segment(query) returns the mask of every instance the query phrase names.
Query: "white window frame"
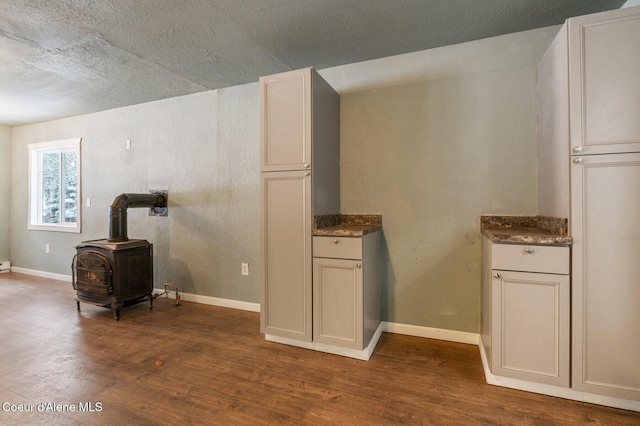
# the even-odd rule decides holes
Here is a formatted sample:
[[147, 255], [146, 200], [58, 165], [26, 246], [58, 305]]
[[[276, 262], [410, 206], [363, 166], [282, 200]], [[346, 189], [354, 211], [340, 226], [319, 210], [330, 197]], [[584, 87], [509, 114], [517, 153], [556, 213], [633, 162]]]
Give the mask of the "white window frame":
[[[82, 205], [81, 186], [81, 152], [80, 148], [81, 138], [68, 139], [30, 144], [28, 145], [29, 155], [29, 181], [28, 214], [28, 230], [37, 230], [81, 233], [81, 210]], [[66, 151], [76, 151], [77, 165], [77, 221], [73, 223], [42, 223], [42, 154], [49, 152], [63, 152]]]

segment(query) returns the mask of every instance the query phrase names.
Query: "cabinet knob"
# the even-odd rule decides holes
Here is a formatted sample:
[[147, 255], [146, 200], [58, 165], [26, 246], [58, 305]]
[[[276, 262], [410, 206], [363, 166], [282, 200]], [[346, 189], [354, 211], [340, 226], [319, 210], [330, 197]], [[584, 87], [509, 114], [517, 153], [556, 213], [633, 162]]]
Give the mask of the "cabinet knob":
[[525, 252], [529, 254], [534, 254], [535, 252], [533, 248], [527, 248], [526, 247]]
[[496, 278], [500, 278], [500, 274], [499, 273], [495, 273], [494, 276]]
[[309, 169], [310, 168], [310, 164], [306, 163], [304, 163], [304, 167], [305, 169]]
[[362, 265], [360, 264], [362, 263], [356, 263], [356, 267], [359, 269], [360, 269]]
[[308, 175], [309, 177], [311, 173], [309, 172], [305, 172], [304, 175], [308, 177]]
[[574, 153], [580, 153], [584, 151], [584, 148], [581, 146], [577, 146], [579, 147], [575, 147], [573, 150]]
[[333, 239], [333, 243], [336, 244], [340, 243], [339, 242], [339, 240], [337, 239]]
[[578, 157], [574, 159], [573, 158], [573, 162], [576, 164], [582, 164], [584, 162], [583, 158], [579, 157]]

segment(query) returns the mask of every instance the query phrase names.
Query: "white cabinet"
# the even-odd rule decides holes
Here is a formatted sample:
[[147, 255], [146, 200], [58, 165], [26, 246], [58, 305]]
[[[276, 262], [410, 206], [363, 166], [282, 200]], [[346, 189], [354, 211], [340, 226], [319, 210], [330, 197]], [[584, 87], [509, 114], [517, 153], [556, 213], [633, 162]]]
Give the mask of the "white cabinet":
[[340, 169], [339, 165], [340, 149], [340, 102], [338, 93], [311, 67], [268, 76], [261, 77], [259, 81], [261, 125], [260, 173], [297, 170], [311, 171], [313, 191], [312, 195], [314, 215], [328, 215], [340, 213]]
[[262, 282], [261, 327], [262, 331], [290, 338], [311, 341], [312, 337], [312, 264], [311, 229], [312, 225], [311, 204], [311, 180], [306, 171], [291, 171], [261, 174], [262, 246]]
[[380, 281], [379, 272], [380, 232], [363, 232], [357, 237], [313, 237], [314, 217], [340, 217], [339, 140], [339, 96], [313, 69], [307, 68], [260, 78], [261, 130], [260, 172], [261, 176], [261, 243], [262, 265], [261, 290], [261, 330], [267, 340], [368, 360], [381, 333], [380, 308]]
[[638, 117], [640, 109], [640, 79], [637, 74], [640, 67], [640, 7], [634, 7], [569, 19], [566, 26], [568, 45], [569, 87], [571, 151], [582, 155], [610, 153], [640, 152], [640, 121]]
[[581, 163], [572, 165], [572, 208], [574, 245], [573, 270], [574, 285], [572, 298], [573, 318], [573, 387], [577, 390], [632, 400], [640, 401], [640, 153], [584, 156]]
[[298, 170], [309, 168], [311, 164], [312, 118], [311, 94], [312, 86], [312, 70], [305, 69], [263, 77], [260, 79], [261, 125], [262, 142], [261, 147], [261, 171]]
[[361, 261], [338, 259], [314, 258], [313, 262], [314, 268], [314, 338], [317, 342], [341, 346], [356, 349], [362, 349], [363, 337], [362, 338], [363, 277]]
[[638, 209], [640, 205], [640, 81], [640, 6], [568, 19], [538, 65], [538, 93], [539, 215], [568, 217], [570, 234], [573, 239], [572, 254], [572, 333], [571, 388], [583, 394], [604, 396], [598, 403], [640, 410], [640, 364], [637, 360], [640, 349], [640, 319], [638, 303], [640, 296], [638, 257], [640, 250]]
[[572, 387], [577, 390], [619, 398], [640, 401], [640, 314], [640, 268], [638, 264], [640, 225], [640, 122], [640, 77], [640, 6], [611, 13], [576, 19], [568, 26], [569, 47], [570, 146], [573, 157], [571, 165], [571, 219], [574, 242], [573, 272], [574, 280], [573, 305], [573, 354]]
[[569, 387], [569, 353], [570, 281], [568, 275], [545, 274], [495, 270], [492, 293], [493, 299], [493, 309], [494, 349], [492, 363], [492, 372], [496, 375], [561, 386]]
[[311, 236], [315, 215], [335, 215], [340, 213], [339, 168], [339, 96], [313, 69], [307, 68], [259, 78], [259, 85], [261, 109], [261, 147], [260, 151], [261, 191], [261, 253], [262, 257], [261, 296], [261, 331], [266, 334], [306, 342], [313, 341], [312, 248]]
[[[360, 237], [331, 237], [313, 236], [314, 264], [313, 286], [314, 298], [314, 341], [321, 343], [359, 350], [363, 350], [369, 346], [380, 324], [380, 277], [379, 272], [380, 232], [373, 232]], [[371, 355], [372, 347], [367, 357]]]
[[483, 326], [482, 339], [492, 374], [499, 376], [558, 386], [568, 387], [570, 375], [570, 296], [569, 247], [534, 246], [503, 244], [494, 244], [483, 236]]
[[640, 152], [640, 79], [637, 74], [640, 67], [640, 6], [568, 19], [539, 63], [537, 73], [537, 99], [539, 171], [538, 176], [539, 215], [554, 217], [568, 217], [571, 229], [570, 204], [570, 155]]

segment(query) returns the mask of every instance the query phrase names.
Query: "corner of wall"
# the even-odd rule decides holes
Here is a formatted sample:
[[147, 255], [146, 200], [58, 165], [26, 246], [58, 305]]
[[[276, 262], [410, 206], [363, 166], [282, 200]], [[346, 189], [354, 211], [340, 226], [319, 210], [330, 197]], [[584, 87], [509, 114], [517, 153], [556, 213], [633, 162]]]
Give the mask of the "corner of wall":
[[0, 125], [0, 262], [10, 260], [10, 220], [11, 182], [11, 136], [12, 132], [10, 127]]

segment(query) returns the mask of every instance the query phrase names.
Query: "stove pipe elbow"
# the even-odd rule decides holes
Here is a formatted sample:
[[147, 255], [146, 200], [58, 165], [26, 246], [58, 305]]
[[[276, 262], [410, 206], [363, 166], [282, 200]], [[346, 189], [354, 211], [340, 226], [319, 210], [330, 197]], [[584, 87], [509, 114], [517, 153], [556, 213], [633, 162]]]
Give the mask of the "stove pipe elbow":
[[127, 234], [127, 209], [144, 207], [149, 208], [167, 208], [167, 198], [166, 194], [156, 192], [149, 194], [131, 194], [123, 193], [116, 197], [109, 208], [110, 214], [109, 235], [108, 242], [125, 242], [129, 240]]

